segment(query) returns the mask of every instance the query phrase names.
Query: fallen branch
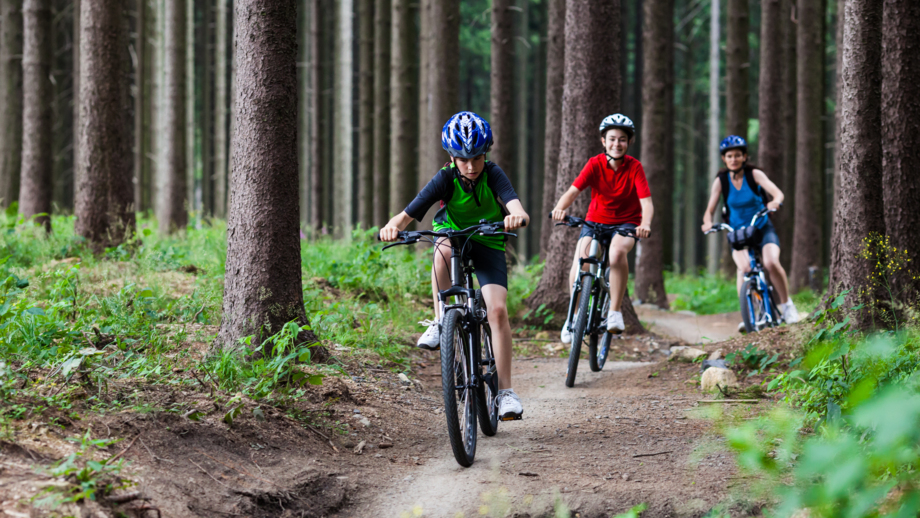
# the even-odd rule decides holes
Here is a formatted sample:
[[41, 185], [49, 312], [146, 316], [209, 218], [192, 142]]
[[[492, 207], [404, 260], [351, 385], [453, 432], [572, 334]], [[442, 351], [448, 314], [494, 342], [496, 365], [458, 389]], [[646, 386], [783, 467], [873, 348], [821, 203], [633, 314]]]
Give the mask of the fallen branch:
[[139, 491], [134, 491], [118, 495], [114, 495], [105, 497], [105, 500], [116, 504], [123, 504], [135, 500], [149, 500]]
[[636, 454], [632, 456], [633, 458], [646, 457], [661, 455], [666, 454], [673, 453], [673, 451], [661, 451], [663, 452], [650, 453], [640, 454]]
[[140, 436], [141, 435], [137, 435], [129, 444], [128, 446], [119, 453], [112, 457], [111, 457], [105, 461], [105, 465], [115, 461], [130, 449], [133, 445], [135, 441], [137, 441]]
[[697, 403], [717, 404], [726, 403], [737, 403], [756, 404], [760, 401], [756, 399], [724, 399], [722, 400], [697, 400]]

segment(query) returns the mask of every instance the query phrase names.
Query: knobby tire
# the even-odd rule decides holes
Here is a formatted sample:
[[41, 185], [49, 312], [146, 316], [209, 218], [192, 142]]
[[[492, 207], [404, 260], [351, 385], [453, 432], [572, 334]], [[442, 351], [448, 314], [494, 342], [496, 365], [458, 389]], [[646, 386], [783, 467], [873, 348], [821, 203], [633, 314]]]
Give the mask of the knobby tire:
[[[611, 340], [611, 333], [607, 332], [606, 329], [598, 325], [598, 329], [594, 330], [590, 336], [589, 343], [589, 364], [590, 368], [593, 372], [597, 372], [601, 371], [606, 361]], [[600, 308], [595, 314], [595, 318], [593, 321], [599, 323], [603, 321], [609, 310], [610, 298], [608, 293], [604, 293], [603, 286], [600, 286], [599, 298], [603, 299], [603, 303]], [[600, 341], [600, 348], [598, 346]]]
[[756, 279], [749, 279], [744, 282], [742, 288], [739, 303], [743, 322], [747, 333], [753, 333], [759, 331], [757, 324], [763, 317], [764, 312], [763, 297], [764, 295], [759, 288]]
[[[497, 383], [497, 371], [494, 362], [490, 365], [486, 364], [481, 366], [480, 373], [482, 380], [476, 389], [478, 416], [480, 428], [484, 435], [493, 436], [497, 433], [498, 421], [498, 412], [496, 407]], [[494, 360], [494, 352], [492, 348], [491, 331], [489, 324], [485, 319], [480, 326], [481, 356], [483, 363]], [[487, 311], [481, 292], [477, 290], [476, 295], [476, 310], [482, 312], [482, 317], [486, 319]], [[487, 377], [493, 380], [491, 384], [487, 382]]]
[[574, 386], [581, 349], [582, 344], [586, 330], [589, 313], [590, 303], [592, 296], [593, 277], [587, 275], [582, 277], [581, 286], [579, 293], [580, 299], [576, 312], [575, 327], [573, 332], [566, 379], [565, 385], [570, 388]]
[[[449, 310], [443, 320], [441, 332], [441, 366], [442, 388], [449, 438], [455, 458], [461, 466], [468, 467], [472, 465], [476, 449], [476, 420], [477, 416], [475, 390], [469, 387], [470, 382], [469, 363], [465, 343], [466, 335], [462, 328], [463, 313], [458, 309]], [[464, 386], [466, 389], [458, 390], [457, 386]]]

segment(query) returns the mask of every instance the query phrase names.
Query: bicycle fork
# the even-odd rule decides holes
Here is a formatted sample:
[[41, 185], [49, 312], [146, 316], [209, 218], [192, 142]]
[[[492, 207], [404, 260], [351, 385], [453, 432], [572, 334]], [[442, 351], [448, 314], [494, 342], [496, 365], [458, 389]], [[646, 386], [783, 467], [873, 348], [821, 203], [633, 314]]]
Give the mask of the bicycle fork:
[[[592, 239], [589, 251], [588, 256], [584, 258], [579, 258], [579, 271], [572, 287], [568, 311], [567, 311], [569, 326], [574, 325], [574, 312], [581, 289], [581, 279], [587, 276], [596, 276], [600, 263], [598, 256], [600, 249], [600, 242], [596, 239]], [[585, 264], [589, 264], [589, 269], [586, 271], [582, 270]]]

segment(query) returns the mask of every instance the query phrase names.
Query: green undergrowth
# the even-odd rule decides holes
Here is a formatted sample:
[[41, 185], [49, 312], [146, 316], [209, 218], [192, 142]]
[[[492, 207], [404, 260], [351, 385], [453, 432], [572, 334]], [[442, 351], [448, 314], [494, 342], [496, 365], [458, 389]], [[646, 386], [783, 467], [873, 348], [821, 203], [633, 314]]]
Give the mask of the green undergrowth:
[[[673, 311], [688, 310], [701, 315], [718, 314], [739, 311], [739, 302], [736, 286], [734, 279], [729, 280], [720, 275], [712, 275], [702, 272], [698, 275], [682, 274], [676, 274], [665, 271], [665, 289], [668, 294], [678, 295], [671, 305]], [[805, 289], [791, 296], [800, 313], [811, 313], [820, 301], [820, 297], [815, 294], [809, 289]]]

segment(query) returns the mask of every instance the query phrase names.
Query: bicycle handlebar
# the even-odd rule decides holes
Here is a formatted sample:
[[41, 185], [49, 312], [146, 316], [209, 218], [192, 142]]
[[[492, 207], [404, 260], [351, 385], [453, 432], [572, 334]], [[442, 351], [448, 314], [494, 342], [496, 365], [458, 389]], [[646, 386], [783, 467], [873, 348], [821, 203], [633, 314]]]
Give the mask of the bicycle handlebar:
[[[704, 232], [705, 236], [706, 235], [724, 230], [732, 233], [735, 229], [729, 225], [725, 223], [721, 223], [718, 225], [713, 227], [709, 230]], [[749, 226], [754, 226], [758, 218], [765, 217], [769, 213], [777, 211], [766, 207], [765, 208], [757, 212], [752, 218], [751, 222]]]
[[[517, 237], [517, 234], [504, 231], [504, 222], [489, 222], [481, 219], [480, 223], [461, 230], [451, 230], [451, 229], [439, 231], [428, 230], [416, 231], [402, 231], [398, 232], [397, 237], [402, 241], [395, 241], [388, 245], [384, 246], [384, 250], [391, 247], [401, 245], [407, 245], [417, 243], [423, 236], [454, 238], [473, 234], [486, 235], [500, 235], [513, 237]], [[521, 227], [527, 227], [527, 220], [522, 223]], [[375, 239], [381, 241], [379, 232]]]
[[[629, 237], [638, 240], [640, 239], [635, 233], [625, 229], [620, 228], [614, 225], [607, 225], [588, 221], [584, 219], [569, 215], [565, 215], [562, 222], [558, 222], [553, 226], [568, 226], [573, 228], [577, 228], [582, 226], [586, 226], [600, 232], [614, 232], [625, 237]], [[551, 213], [548, 218], [552, 218]]]

